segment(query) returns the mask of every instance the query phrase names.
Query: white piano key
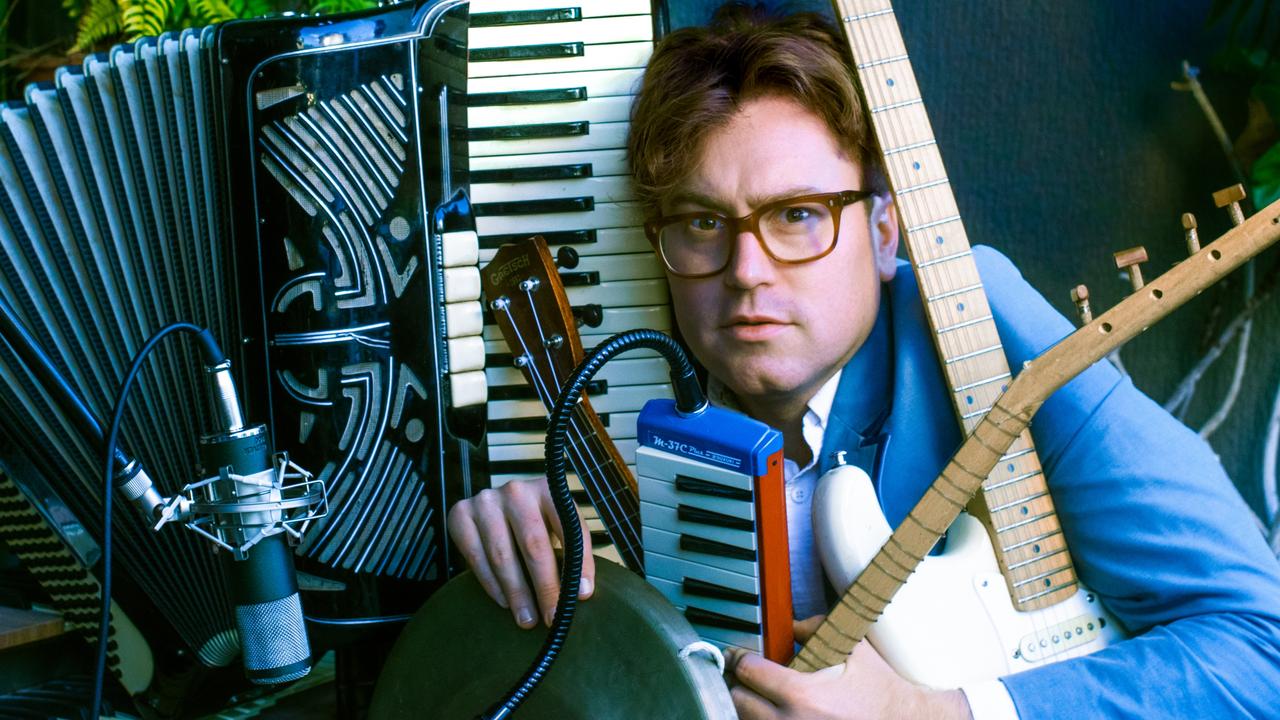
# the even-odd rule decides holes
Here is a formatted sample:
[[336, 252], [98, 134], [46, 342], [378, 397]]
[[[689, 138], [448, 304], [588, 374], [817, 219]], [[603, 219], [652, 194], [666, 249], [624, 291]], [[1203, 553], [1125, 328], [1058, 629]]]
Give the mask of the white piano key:
[[472, 335], [447, 340], [447, 349], [449, 357], [449, 367], [451, 372], [463, 372], [477, 370], [485, 370], [484, 342], [480, 336]]
[[553, 57], [534, 59], [506, 59], [486, 61], [477, 61], [474, 57], [468, 64], [468, 78], [478, 78], [498, 76], [514, 76], [530, 74], [560, 73], [619, 68], [642, 68], [647, 65], [653, 47], [650, 41], [622, 43], [594, 44], [589, 38], [581, 44], [580, 54], [567, 57]]
[[611, 176], [579, 178], [562, 180], [545, 180], [521, 182], [475, 183], [471, 184], [472, 202], [477, 204], [499, 202], [525, 201], [577, 197], [592, 197], [597, 204], [635, 200], [634, 187], [629, 176], [615, 175]]
[[758, 578], [717, 568], [700, 565], [678, 557], [646, 552], [645, 561], [645, 575], [680, 583], [686, 578], [697, 579], [734, 590], [758, 595], [760, 591]]
[[578, 165], [590, 165], [592, 177], [601, 177], [617, 175], [629, 175], [630, 169], [623, 149], [609, 149], [592, 151], [503, 156], [492, 156], [471, 159], [470, 167], [472, 172], [500, 169]]
[[[636, 438], [636, 425], [638, 413], [619, 412], [610, 414], [607, 418], [608, 423], [605, 428], [614, 440]], [[490, 431], [487, 435], [490, 446], [505, 444], [531, 443], [542, 442], [545, 438], [545, 433], [538, 431]], [[491, 411], [489, 416], [490, 420], [503, 419], [497, 416]]]
[[[572, 247], [582, 256], [652, 252], [652, 247], [640, 227], [625, 227], [621, 228], [595, 228], [596, 242], [576, 243], [552, 243], [548, 245], [553, 255], [559, 247], [566, 246]], [[482, 248], [479, 252], [479, 260], [483, 263], [489, 262], [496, 253], [496, 249]], [[538, 232], [526, 233], [526, 237]], [[586, 220], [588, 226], [591, 220]], [[532, 218], [537, 216], [523, 216]]]
[[[611, 388], [607, 394], [591, 398], [592, 407], [599, 413], [628, 412], [638, 412], [648, 400], [658, 397], [672, 397], [668, 386], [638, 386], [621, 386], [615, 390]], [[546, 417], [546, 409], [539, 400], [495, 400], [490, 403], [490, 417], [514, 418], [519, 417]]]
[[[680, 545], [680, 535], [651, 527], [643, 527], [643, 543], [646, 553], [653, 552], [674, 557], [679, 556], [691, 561], [745, 575], [753, 575], [758, 574], [756, 561], [725, 557], [682, 549]], [[747, 607], [744, 603], [729, 601], [715, 601], [728, 604]], [[742, 617], [745, 619], [758, 622], [759, 618], [757, 606], [755, 617]], [[706, 609], [718, 612], [724, 612], [715, 607], [700, 605]], [[677, 604], [685, 604], [672, 599]]]
[[568, 7], [579, 8], [582, 17], [601, 17], [617, 15], [632, 15], [647, 14], [651, 11], [649, 0], [564, 0], [558, 3], [551, 0], [472, 0], [470, 7], [471, 15], [497, 12], [535, 10]]
[[[541, 442], [531, 444], [490, 446], [489, 459], [493, 461], [539, 461], [545, 459], [545, 445]], [[622, 454], [634, 454], [637, 444], [635, 440], [615, 441], [615, 445]], [[567, 437], [571, 443], [575, 440], [571, 431]]]
[[[606, 382], [610, 387], [627, 385], [650, 384], [661, 384], [669, 381], [669, 367], [665, 360], [657, 358], [649, 359], [632, 359], [624, 355], [605, 364], [595, 376], [593, 380]], [[485, 373], [490, 385], [494, 387], [503, 386], [523, 385], [527, 384], [521, 371], [513, 367], [488, 367]], [[486, 335], [496, 330], [491, 327], [486, 327]]]
[[740, 631], [697, 624], [692, 626], [702, 639], [709, 641], [722, 647], [729, 645], [743, 648], [753, 652], [759, 653], [763, 652], [763, 640], [761, 636]]
[[754, 478], [750, 475], [692, 460], [651, 447], [646, 447], [641, 451], [644, 459], [643, 474], [657, 478], [674, 479], [677, 474], [708, 481], [734, 488], [754, 492]]
[[483, 27], [470, 27], [468, 39], [469, 50], [477, 49], [573, 42], [589, 39], [594, 43], [616, 43], [642, 41], [653, 41], [653, 25], [647, 15], [607, 17], [587, 17], [579, 21]]
[[483, 316], [480, 302], [445, 303], [446, 338], [457, 338], [467, 336], [477, 336], [481, 334], [483, 327]]
[[[603, 122], [590, 124], [587, 134], [563, 137], [499, 140], [470, 141], [469, 152], [472, 158], [494, 155], [506, 155], [584, 151], [625, 148], [629, 126], [629, 122]], [[570, 122], [572, 118], [563, 121]]]
[[482, 291], [478, 267], [472, 266], [450, 267], [445, 268], [443, 272], [444, 288], [444, 298], [446, 303], [479, 300]]
[[486, 216], [476, 218], [477, 229], [480, 235], [535, 234], [541, 232], [553, 232], [608, 227], [635, 226], [643, 222], [641, 209], [637, 203], [598, 203], [591, 212], [571, 212], [530, 215]]
[[475, 266], [478, 261], [478, 234], [473, 231], [444, 232], [440, 239], [444, 267]]
[[677, 491], [673, 483], [644, 474], [644, 469], [638, 479], [641, 498], [647, 502], [672, 508], [682, 505], [754, 521], [755, 517], [754, 504], [751, 500], [738, 500], [686, 492]]
[[483, 404], [487, 401], [487, 385], [482, 371], [474, 371], [472, 372], [455, 373], [449, 375], [450, 389], [450, 407], [465, 407]]
[[680, 520], [674, 508], [646, 502], [642, 496], [640, 505], [643, 526], [674, 533], [686, 533], [744, 548], [754, 550], [758, 548], [756, 534], [752, 531], [742, 530], [689, 522]]
[[632, 101], [631, 96], [611, 96], [571, 102], [476, 107], [468, 108], [468, 123], [471, 128], [541, 124], [574, 121], [587, 121], [593, 124], [628, 122]]
[[[585, 88], [588, 99], [616, 96], [631, 96], [636, 93], [643, 74], [643, 68], [612, 69], [570, 73], [558, 73], [504, 77], [476, 78], [469, 80], [467, 91], [472, 96], [492, 93]], [[553, 103], [560, 106], [566, 103]], [[472, 107], [478, 106], [473, 102]]]

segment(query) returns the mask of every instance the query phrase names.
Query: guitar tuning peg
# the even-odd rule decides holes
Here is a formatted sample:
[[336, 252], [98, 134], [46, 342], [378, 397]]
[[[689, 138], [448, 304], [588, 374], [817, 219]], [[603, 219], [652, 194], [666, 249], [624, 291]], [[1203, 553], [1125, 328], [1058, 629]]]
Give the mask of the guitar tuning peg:
[[1148, 260], [1147, 252], [1143, 246], [1136, 246], [1113, 254], [1117, 268], [1127, 272], [1133, 288], [1136, 291], [1142, 288], [1144, 282], [1141, 272], [1140, 264]]
[[1093, 318], [1089, 298], [1088, 290], [1085, 285], [1081, 284], [1071, 289], [1070, 293], [1072, 301], [1077, 307], [1081, 320], [1081, 325], [1086, 325], [1091, 322]]
[[579, 254], [574, 248], [567, 246], [563, 246], [557, 251], [555, 263], [558, 268], [568, 269], [572, 269], [577, 267], [579, 263]]
[[603, 321], [603, 307], [599, 304], [587, 304], [585, 305], [572, 307], [572, 313], [578, 326], [585, 325], [592, 328], [599, 327]]
[[1200, 246], [1197, 228], [1197, 222], [1194, 215], [1190, 213], [1184, 213], [1181, 218], [1182, 225], [1184, 229], [1188, 254], [1192, 255], [1200, 250]]
[[1243, 213], [1238, 203], [1245, 198], [1245, 192], [1241, 184], [1236, 184], [1213, 193], [1213, 198], [1218, 208], [1227, 208], [1229, 214], [1234, 225], [1243, 224], [1244, 220]]

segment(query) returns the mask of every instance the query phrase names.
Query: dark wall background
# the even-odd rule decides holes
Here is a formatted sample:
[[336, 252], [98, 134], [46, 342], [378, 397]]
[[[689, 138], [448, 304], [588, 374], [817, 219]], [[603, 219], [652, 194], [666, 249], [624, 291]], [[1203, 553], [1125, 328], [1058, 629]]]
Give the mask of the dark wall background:
[[[1194, 212], [1206, 241], [1230, 228], [1226, 215], [1212, 204], [1211, 193], [1236, 181], [1193, 96], [1171, 89], [1170, 82], [1181, 79], [1183, 58], [1203, 68], [1223, 44], [1225, 29], [1204, 27], [1210, 0], [956, 2], [952, 0], [898, 0], [894, 5], [972, 243], [990, 244], [1008, 255], [1061, 312], [1076, 317], [1067, 292], [1078, 282], [1089, 285], [1096, 314], [1125, 296], [1130, 286], [1113, 265], [1113, 251], [1144, 244], [1151, 258], [1143, 273], [1149, 280], [1185, 256], [1179, 214]], [[1280, 335], [1280, 307], [1272, 300], [1256, 315], [1245, 383], [1229, 418], [1210, 439], [1249, 504], [1262, 510], [1261, 476], [1263, 441], [1280, 375], [1275, 348]], [[1217, 304], [1222, 323], [1238, 311], [1242, 280], [1237, 277], [1191, 303], [1122, 350], [1123, 361], [1139, 387], [1162, 404], [1205, 350], [1205, 327]], [[1233, 137], [1243, 127], [1247, 87], [1205, 66], [1201, 80]], [[1185, 420], [1198, 429], [1223, 400], [1235, 362], [1235, 344], [1205, 377]], [[704, 23], [720, 0], [671, 0], [672, 27]], [[774, 9], [831, 11], [829, 2], [765, 2]], [[1263, 257], [1256, 271], [1263, 278], [1275, 253]]]

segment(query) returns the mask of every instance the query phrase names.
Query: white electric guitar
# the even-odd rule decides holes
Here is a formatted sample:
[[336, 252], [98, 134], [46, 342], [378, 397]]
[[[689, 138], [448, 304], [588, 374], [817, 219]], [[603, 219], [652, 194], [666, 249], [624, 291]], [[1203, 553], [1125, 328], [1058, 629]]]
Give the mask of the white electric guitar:
[[[913, 681], [936, 687], [949, 687], [1014, 673], [1097, 650], [1123, 637], [1123, 631], [1076, 575], [1029, 431], [1021, 427], [983, 478], [971, 508], [983, 521], [962, 512], [948, 531], [945, 553], [925, 558], [870, 632], [872, 643], [897, 671]], [[898, 207], [905, 242], [963, 435], [972, 434], [1010, 383], [1011, 375], [890, 0], [836, 0], [835, 7], [845, 34]], [[823, 566], [834, 587], [848, 588], [892, 535], [867, 475], [855, 466], [839, 466], [820, 479], [814, 502], [814, 532]]]

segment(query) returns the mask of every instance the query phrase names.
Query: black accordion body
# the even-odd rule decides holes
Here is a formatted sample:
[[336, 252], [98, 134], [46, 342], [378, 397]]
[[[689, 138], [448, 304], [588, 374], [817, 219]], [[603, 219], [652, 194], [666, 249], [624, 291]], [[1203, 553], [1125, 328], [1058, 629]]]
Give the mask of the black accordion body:
[[[444, 516], [450, 503], [491, 485], [539, 472], [545, 412], [513, 368], [497, 333], [484, 329], [477, 267], [504, 241], [537, 233], [581, 256], [568, 290], [587, 344], [632, 326], [670, 328], [665, 280], [643, 237], [623, 158], [630, 100], [655, 36], [648, 0], [587, 0], [549, 9], [526, 0], [420, 0], [350, 15], [241, 21], [147, 38], [89, 58], [0, 110], [0, 293], [104, 424], [131, 359], [150, 335], [175, 320], [209, 327], [231, 356], [250, 422], [266, 422], [276, 449], [327, 483], [329, 512], [310, 526], [295, 551], [299, 568], [324, 583], [379, 581], [423, 598], [452, 571]], [[78, 434], [5, 343], [0, 343], [0, 536], [33, 567], [74, 628], [93, 633], [102, 531], [101, 451]], [[239, 650], [219, 561], [205, 541], [177, 526], [155, 530], [120, 501], [114, 515], [116, 574], [113, 665], [136, 692], [150, 671], [127, 659], [149, 646], [160, 664], [185, 653], [207, 667], [230, 664]], [[154, 352], [131, 398], [122, 445], [144, 462], [166, 497], [197, 479], [195, 446], [212, 415], [197, 354], [180, 341]], [[592, 398], [629, 461], [634, 452], [635, 417], [645, 399], [670, 394], [660, 358], [628, 359]], [[510, 88], [501, 75], [528, 76]]]

